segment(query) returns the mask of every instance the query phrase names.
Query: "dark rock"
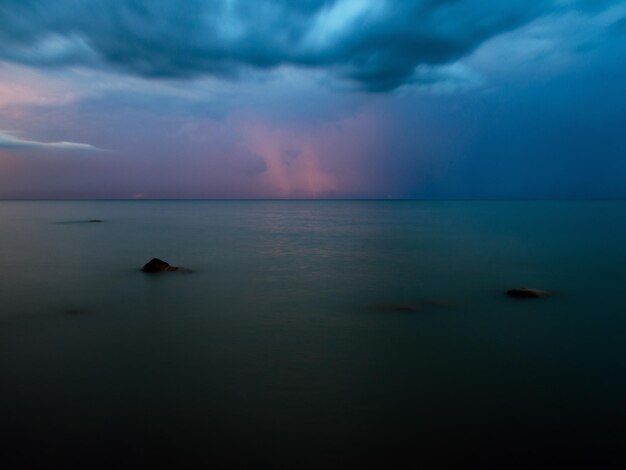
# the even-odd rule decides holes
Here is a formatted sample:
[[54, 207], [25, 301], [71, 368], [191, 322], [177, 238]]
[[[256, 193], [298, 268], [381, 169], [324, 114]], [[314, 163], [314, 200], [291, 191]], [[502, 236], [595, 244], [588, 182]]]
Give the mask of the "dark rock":
[[546, 297], [550, 295], [550, 293], [544, 290], [522, 287], [524, 288], [515, 288], [507, 290], [506, 294], [510, 297], [521, 299], [526, 299]]
[[92, 219], [87, 221], [90, 223], [99, 223], [103, 222], [102, 220], [98, 219]]
[[180, 267], [172, 266], [168, 263], [162, 260], [154, 258], [143, 266], [142, 271], [148, 273], [178, 272], [191, 272], [188, 269]]

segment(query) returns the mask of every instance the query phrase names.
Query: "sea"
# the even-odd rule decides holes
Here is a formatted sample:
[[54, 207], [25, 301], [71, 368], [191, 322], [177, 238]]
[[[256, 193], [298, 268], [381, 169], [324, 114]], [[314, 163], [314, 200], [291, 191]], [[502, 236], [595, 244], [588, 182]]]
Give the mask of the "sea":
[[[4, 468], [147, 468], [159, 464], [171, 468], [440, 468], [555, 468], [575, 464], [590, 468], [626, 468], [626, 201], [236, 200], [99, 200], [95, 201], [0, 201], [0, 466]], [[141, 266], [156, 257], [192, 272], [144, 273]], [[506, 295], [507, 288], [528, 287], [549, 290], [549, 298], [515, 299]]]

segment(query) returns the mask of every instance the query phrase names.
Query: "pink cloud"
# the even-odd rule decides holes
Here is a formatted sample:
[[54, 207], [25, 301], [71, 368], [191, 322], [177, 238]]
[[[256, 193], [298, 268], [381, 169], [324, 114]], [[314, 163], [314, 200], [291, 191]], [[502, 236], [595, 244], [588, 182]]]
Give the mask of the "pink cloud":
[[268, 170], [258, 176], [264, 192], [273, 197], [327, 197], [360, 192], [367, 188], [372, 173], [368, 167], [367, 159], [373, 148], [380, 148], [380, 132], [387, 126], [371, 113], [360, 113], [355, 116], [331, 123], [304, 124], [296, 125], [270, 123], [254, 117], [248, 117], [231, 120], [232, 125], [238, 127], [242, 140], [250, 151], [263, 157]]
[[36, 105], [41, 106], [65, 104], [77, 100], [77, 95], [71, 89], [69, 84], [65, 80], [52, 78], [41, 74], [25, 67], [12, 66], [0, 63], [0, 68], [2, 72], [0, 79], [0, 108], [4, 108], [21, 105]]
[[[273, 126], [259, 122], [250, 125], [246, 125], [242, 131], [244, 142], [251, 151], [262, 156], [267, 166], [267, 170], [258, 177], [262, 182], [264, 187], [274, 196], [283, 197], [296, 196], [313, 197], [334, 191], [337, 187], [337, 183], [330, 172], [323, 168], [313, 145], [301, 132]], [[289, 158], [290, 152], [297, 152], [295, 158]]]

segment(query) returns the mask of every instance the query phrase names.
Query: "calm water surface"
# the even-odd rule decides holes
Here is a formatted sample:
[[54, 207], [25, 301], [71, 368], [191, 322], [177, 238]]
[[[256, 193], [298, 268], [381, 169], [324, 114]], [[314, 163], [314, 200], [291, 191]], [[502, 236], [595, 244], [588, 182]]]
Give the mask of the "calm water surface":
[[[412, 467], [447, 468], [451, 466], [582, 463], [595, 468], [623, 468], [626, 431], [626, 202], [267, 201], [92, 201], [72, 202], [0, 201], [0, 407], [3, 468], [133, 468], [157, 462], [183, 466], [196, 462], [202, 467], [325, 468], [365, 462], [384, 466], [407, 457]], [[193, 269], [193, 274], [146, 275], [138, 269], [153, 256]], [[509, 300], [502, 291], [514, 286], [534, 286], [555, 292], [552, 298], [527, 301]], [[414, 311], [397, 311], [399, 305], [410, 305]]]

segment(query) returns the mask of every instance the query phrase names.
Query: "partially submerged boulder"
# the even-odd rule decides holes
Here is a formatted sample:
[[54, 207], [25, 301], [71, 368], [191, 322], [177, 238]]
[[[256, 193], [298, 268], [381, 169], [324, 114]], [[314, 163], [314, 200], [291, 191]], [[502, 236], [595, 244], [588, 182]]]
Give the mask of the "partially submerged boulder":
[[90, 223], [100, 223], [104, 222], [100, 219], [92, 219], [87, 221]]
[[143, 266], [142, 271], [148, 273], [153, 273], [176, 272], [190, 272], [190, 270], [185, 268], [173, 266], [166, 262], [158, 258], [154, 258]]
[[521, 299], [526, 299], [547, 297], [551, 295], [548, 291], [544, 290], [533, 288], [520, 287], [522, 288], [515, 288], [507, 290], [506, 293], [509, 297]]

